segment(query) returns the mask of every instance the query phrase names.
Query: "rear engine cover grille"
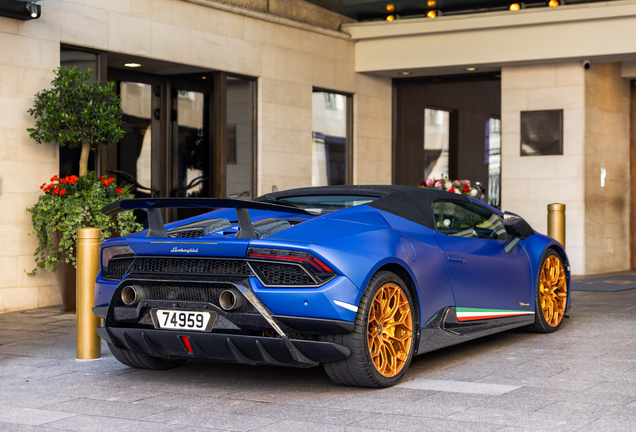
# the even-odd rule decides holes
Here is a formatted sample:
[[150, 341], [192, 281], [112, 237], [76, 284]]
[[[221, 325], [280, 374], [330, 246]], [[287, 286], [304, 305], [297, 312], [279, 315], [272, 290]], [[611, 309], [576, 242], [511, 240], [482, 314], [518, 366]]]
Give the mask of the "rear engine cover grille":
[[189, 229], [180, 231], [172, 232], [168, 232], [167, 235], [172, 238], [193, 238], [200, 237], [204, 235], [205, 235], [205, 230], [202, 228], [197, 228], [195, 229]]
[[290, 264], [283, 264], [267, 262], [252, 262], [252, 264], [260, 274], [266, 285], [318, 285], [300, 265]]
[[[185, 286], [170, 286], [148, 285], [141, 285], [144, 295], [144, 300], [157, 300], [172, 301], [195, 302], [202, 302], [211, 303], [220, 307], [219, 300], [220, 294], [228, 288], [199, 287]], [[233, 313], [257, 313], [253, 305], [246, 300], [243, 308], [231, 312]]]
[[142, 273], [175, 273], [216, 274], [249, 275], [252, 273], [246, 262], [237, 260], [201, 259], [148, 258], [137, 258], [131, 268], [129, 272]]

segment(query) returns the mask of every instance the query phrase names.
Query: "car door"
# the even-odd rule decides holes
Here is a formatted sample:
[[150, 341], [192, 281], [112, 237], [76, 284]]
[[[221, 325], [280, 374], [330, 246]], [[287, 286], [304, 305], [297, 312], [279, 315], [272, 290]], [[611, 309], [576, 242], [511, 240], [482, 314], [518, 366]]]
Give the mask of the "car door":
[[526, 315], [532, 313], [532, 279], [529, 259], [523, 247], [517, 246], [509, 253], [505, 253], [504, 244], [508, 237], [502, 219], [498, 214], [483, 206], [469, 202], [446, 200], [433, 203], [437, 239], [444, 256], [455, 299], [458, 319], [462, 321], [485, 319], [506, 316]]

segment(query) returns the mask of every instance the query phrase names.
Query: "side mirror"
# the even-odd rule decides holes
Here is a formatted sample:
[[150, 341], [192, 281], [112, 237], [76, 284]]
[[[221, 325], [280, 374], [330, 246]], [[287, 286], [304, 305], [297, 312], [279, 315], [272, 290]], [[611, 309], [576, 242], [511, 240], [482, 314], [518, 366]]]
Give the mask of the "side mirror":
[[509, 239], [505, 242], [504, 247], [506, 253], [509, 254], [514, 250], [519, 243], [520, 243], [521, 239], [517, 237], [509, 237]]
[[527, 222], [520, 216], [514, 213], [505, 211], [504, 216], [504, 225], [507, 232], [511, 237], [515, 237], [521, 240], [525, 239], [536, 233]]

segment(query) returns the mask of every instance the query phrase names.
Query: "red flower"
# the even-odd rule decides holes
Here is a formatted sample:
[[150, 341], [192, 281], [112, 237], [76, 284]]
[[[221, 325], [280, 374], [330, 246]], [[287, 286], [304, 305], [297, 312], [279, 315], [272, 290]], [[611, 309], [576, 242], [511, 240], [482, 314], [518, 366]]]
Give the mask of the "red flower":
[[100, 180], [105, 178], [104, 177], [103, 175], [99, 177]]
[[423, 180], [418, 183], [418, 187], [423, 187], [425, 185], [425, 181]]
[[52, 193], [54, 194], [58, 194], [60, 190], [59, 187], [55, 189], [54, 189]]
[[102, 182], [103, 186], [107, 187], [109, 184], [107, 180], [103, 180]]
[[60, 195], [64, 195], [66, 192], [66, 190], [65, 189], [61, 189], [59, 192]]
[[41, 190], [43, 190], [46, 184], [47, 183], [43, 183], [40, 187]]
[[50, 181], [53, 182], [57, 180], [58, 179], [58, 175], [54, 175], [51, 179]]
[[464, 186], [463, 188], [463, 192], [468, 193], [470, 190], [471, 189], [467, 186]]
[[67, 183], [69, 181], [66, 179], [60, 179], [59, 182], [61, 184]]
[[454, 188], [450, 188], [448, 191], [448, 192], [455, 193], [455, 189]]
[[123, 189], [119, 188], [116, 188], [116, 192], [120, 194], [124, 193], [123, 192]]

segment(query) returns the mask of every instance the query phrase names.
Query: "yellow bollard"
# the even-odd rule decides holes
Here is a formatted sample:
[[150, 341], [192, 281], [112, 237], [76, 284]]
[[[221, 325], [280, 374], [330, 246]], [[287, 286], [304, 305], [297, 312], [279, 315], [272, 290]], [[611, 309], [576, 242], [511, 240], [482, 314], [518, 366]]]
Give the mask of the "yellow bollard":
[[565, 248], [566, 233], [565, 224], [565, 204], [554, 203], [548, 205], [548, 236], [558, 241]]
[[101, 240], [101, 230], [96, 228], [84, 228], [77, 231], [78, 242], [77, 247], [77, 281], [76, 290], [77, 300], [77, 360], [91, 360], [101, 358], [101, 345], [100, 338], [94, 329], [100, 325], [100, 319], [91, 311], [94, 305], [95, 289], [95, 281], [100, 265], [99, 253]]

